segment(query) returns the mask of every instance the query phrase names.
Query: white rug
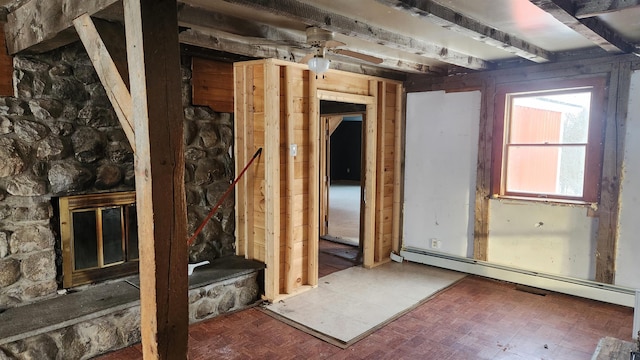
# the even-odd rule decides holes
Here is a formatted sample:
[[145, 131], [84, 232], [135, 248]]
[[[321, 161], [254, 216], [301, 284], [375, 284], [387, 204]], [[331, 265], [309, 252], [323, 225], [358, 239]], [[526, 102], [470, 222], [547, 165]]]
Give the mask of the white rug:
[[439, 291], [463, 278], [465, 274], [414, 263], [399, 263], [391, 262], [369, 270], [359, 267], [354, 267], [331, 274], [320, 279], [318, 287], [301, 294], [273, 304], [267, 305], [266, 309], [277, 317], [300, 329], [338, 346], [347, 347], [423, 302]]

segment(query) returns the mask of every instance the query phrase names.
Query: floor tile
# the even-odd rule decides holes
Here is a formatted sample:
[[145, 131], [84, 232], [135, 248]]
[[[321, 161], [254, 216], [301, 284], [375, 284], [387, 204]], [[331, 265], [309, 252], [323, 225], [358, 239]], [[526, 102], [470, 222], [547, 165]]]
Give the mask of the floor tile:
[[[257, 309], [250, 309], [234, 314], [218, 317], [190, 326], [189, 360], [220, 359], [431, 359], [437, 360], [458, 359], [560, 360], [589, 359], [601, 337], [610, 336], [631, 341], [633, 309], [555, 293], [544, 296], [533, 295], [516, 290], [514, 285], [473, 276], [469, 276], [345, 350], [336, 347], [276, 320]], [[100, 360], [136, 360], [142, 357], [139, 345], [103, 356]]]

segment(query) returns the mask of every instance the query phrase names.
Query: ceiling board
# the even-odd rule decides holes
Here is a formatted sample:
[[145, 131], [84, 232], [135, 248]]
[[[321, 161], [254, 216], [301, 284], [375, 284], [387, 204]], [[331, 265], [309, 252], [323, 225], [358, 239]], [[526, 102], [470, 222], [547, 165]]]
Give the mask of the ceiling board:
[[593, 43], [576, 33], [549, 14], [545, 12], [527, 0], [488, 0], [478, 1], [456, 0], [437, 1], [445, 6], [462, 13], [481, 22], [490, 24], [501, 30], [549, 51], [565, 51], [593, 47]]
[[600, 19], [627, 39], [633, 42], [640, 42], [640, 8], [628, 8], [623, 11], [615, 12], [601, 15], [597, 17]]

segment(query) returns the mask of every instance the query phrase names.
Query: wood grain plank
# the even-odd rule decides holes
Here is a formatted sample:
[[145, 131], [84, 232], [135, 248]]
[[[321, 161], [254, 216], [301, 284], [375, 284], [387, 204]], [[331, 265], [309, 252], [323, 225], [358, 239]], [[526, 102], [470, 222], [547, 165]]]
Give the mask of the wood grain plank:
[[187, 355], [188, 327], [188, 300], [186, 212], [184, 178], [183, 108], [181, 98], [181, 80], [179, 50], [177, 34], [177, 4], [175, 0], [124, 0], [124, 7], [129, 71], [130, 76], [136, 150], [136, 197], [140, 254], [141, 331], [143, 356], [148, 359], [185, 359]]
[[319, 150], [320, 140], [320, 117], [317, 81], [316, 77], [308, 70], [309, 101], [308, 99], [309, 111], [309, 139], [308, 150], [310, 162], [308, 162], [309, 186], [308, 192], [309, 196], [309, 210], [308, 215], [309, 219], [308, 242], [308, 285], [315, 287], [318, 283], [318, 266], [319, 226], [319, 216], [320, 212], [319, 205], [320, 201], [318, 192], [320, 188], [320, 170], [318, 166], [320, 162], [320, 154]]
[[[297, 254], [294, 250], [295, 234], [294, 229], [297, 224], [293, 222], [294, 208], [296, 204], [294, 192], [295, 171], [294, 164], [296, 157], [289, 154], [285, 157], [286, 161], [286, 218], [287, 218], [285, 235], [286, 245], [285, 274], [285, 280], [284, 293], [291, 294], [296, 285], [296, 281], [297, 277], [293, 267], [294, 262], [303, 254]], [[286, 131], [285, 143], [288, 147], [295, 142], [295, 131], [293, 114], [294, 104], [294, 96], [299, 88], [296, 85], [294, 77], [293, 70], [289, 68], [285, 68], [285, 77], [284, 81], [285, 91], [283, 95], [285, 98], [285, 113]]]
[[[248, 95], [244, 91], [246, 87], [245, 80], [246, 66], [234, 66], [235, 90], [235, 99], [237, 99], [234, 105], [234, 132], [235, 136], [234, 143], [234, 151], [235, 169], [240, 169], [242, 165], [246, 160], [246, 133], [247, 99]], [[236, 243], [236, 255], [241, 256], [249, 257], [248, 245], [247, 216], [247, 191], [251, 177], [248, 174], [240, 180], [234, 193], [235, 197], [235, 201], [236, 227], [235, 231]]]
[[615, 283], [616, 255], [617, 251], [619, 208], [620, 185], [622, 173], [622, 157], [616, 154], [624, 154], [624, 142], [631, 72], [631, 65], [628, 61], [616, 65], [610, 75], [608, 101], [606, 112], [604, 151], [600, 200], [597, 213], [599, 217], [596, 243], [595, 272], [596, 281], [611, 284]]
[[192, 59], [192, 101], [194, 105], [207, 106], [217, 112], [233, 112], [234, 96], [233, 64], [194, 57]]
[[375, 256], [376, 228], [375, 224], [376, 220], [376, 178], [377, 120], [378, 116], [377, 111], [378, 91], [377, 82], [374, 80], [370, 80], [369, 91], [370, 99], [366, 105], [365, 134], [364, 142], [365, 144], [365, 193], [364, 191], [365, 203], [363, 233], [364, 240], [363, 247], [363, 267], [370, 268], [376, 265]]
[[281, 186], [280, 169], [280, 81], [279, 66], [271, 63], [267, 60], [264, 67], [265, 128], [265, 216], [266, 264], [267, 268], [265, 274], [265, 297], [271, 301], [280, 295], [280, 236], [281, 232], [280, 225], [280, 190]]
[[383, 219], [384, 205], [384, 157], [385, 137], [384, 137], [386, 126], [386, 101], [387, 97], [386, 90], [386, 83], [382, 81], [376, 84], [378, 97], [377, 100], [378, 111], [376, 121], [377, 141], [376, 158], [377, 162], [376, 167], [377, 176], [376, 195], [376, 234], [375, 241], [376, 243], [374, 257], [376, 262], [382, 261], [383, 251], [384, 223]]
[[75, 0], [49, 0], [45, 1], [31, 0], [7, 15], [7, 22], [5, 26], [6, 41], [9, 54], [14, 54], [27, 49], [34, 52], [42, 52], [54, 49], [77, 41], [77, 36], [73, 29], [72, 21], [81, 15], [85, 14], [92, 15], [118, 2], [118, 0], [95, 0], [91, 1]]
[[0, 96], [14, 96], [13, 85], [13, 57], [8, 54], [6, 46], [6, 40], [4, 36], [0, 36]]
[[478, 145], [479, 144], [477, 164], [474, 217], [474, 244], [473, 249], [474, 259], [488, 261], [489, 212], [489, 200], [491, 193], [492, 159], [493, 129], [494, 120], [495, 92], [496, 90], [495, 81], [488, 80], [481, 89], [481, 108]]

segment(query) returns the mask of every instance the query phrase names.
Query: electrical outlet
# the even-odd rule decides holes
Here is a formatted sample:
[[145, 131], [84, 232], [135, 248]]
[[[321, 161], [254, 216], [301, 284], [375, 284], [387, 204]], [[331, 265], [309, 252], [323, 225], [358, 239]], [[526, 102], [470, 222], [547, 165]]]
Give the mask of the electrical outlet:
[[435, 238], [431, 238], [433, 239], [430, 239], [431, 244], [431, 248], [436, 249], [440, 249], [441, 245], [441, 242], [437, 239]]
[[290, 144], [290, 156], [294, 157], [297, 156], [297, 144]]

